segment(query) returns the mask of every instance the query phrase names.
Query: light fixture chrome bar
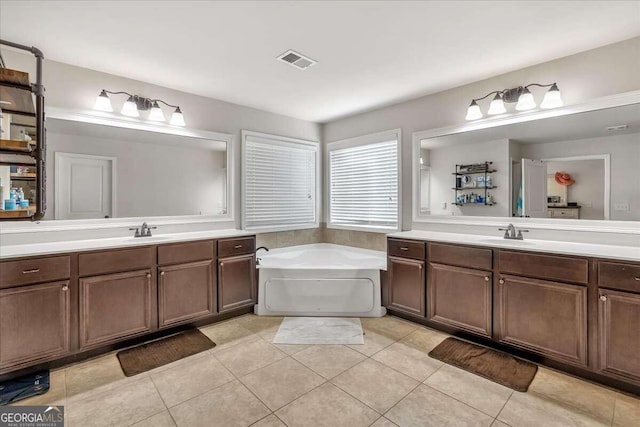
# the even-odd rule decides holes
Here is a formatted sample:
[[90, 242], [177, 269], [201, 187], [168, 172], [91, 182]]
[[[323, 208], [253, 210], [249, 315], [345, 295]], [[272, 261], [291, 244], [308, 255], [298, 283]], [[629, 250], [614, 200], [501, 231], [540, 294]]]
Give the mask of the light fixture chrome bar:
[[185, 126], [184, 116], [179, 106], [170, 104], [160, 99], [153, 99], [133, 94], [123, 91], [110, 91], [102, 89], [96, 100], [94, 108], [101, 111], [114, 112], [108, 94], [117, 95], [121, 94], [129, 96], [121, 110], [121, 114], [131, 117], [139, 117], [139, 111], [149, 111], [148, 120], [155, 121], [166, 121], [163, 111], [158, 104], [161, 103], [175, 109], [170, 120], [170, 124], [176, 126]]
[[533, 86], [549, 88], [544, 97], [540, 107], [544, 109], [561, 107], [563, 103], [560, 92], [556, 82], [549, 84], [545, 84], [533, 83], [523, 86], [491, 92], [482, 97], [473, 99], [467, 110], [466, 120], [476, 120], [483, 117], [478, 101], [482, 100], [492, 95], [495, 95], [486, 114], [492, 115], [507, 113], [504, 103], [517, 103], [515, 109], [518, 111], [524, 111], [533, 109], [537, 106], [534, 97], [529, 88]]

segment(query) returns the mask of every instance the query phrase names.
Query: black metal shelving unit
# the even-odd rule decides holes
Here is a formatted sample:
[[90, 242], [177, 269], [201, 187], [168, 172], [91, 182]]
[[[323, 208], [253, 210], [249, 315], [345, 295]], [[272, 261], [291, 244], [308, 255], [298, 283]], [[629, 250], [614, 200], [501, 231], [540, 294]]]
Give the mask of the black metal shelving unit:
[[13, 106], [14, 103], [0, 105], [4, 113], [33, 117], [36, 124], [36, 132], [35, 147], [31, 147], [27, 144], [22, 146], [11, 146], [12, 141], [2, 141], [8, 144], [0, 146], [0, 164], [16, 166], [35, 166], [36, 175], [34, 179], [36, 183], [35, 206], [35, 212], [30, 216], [10, 218], [2, 218], [2, 220], [39, 220], [44, 216], [46, 208], [46, 169], [45, 165], [46, 153], [46, 136], [44, 107], [45, 103], [45, 90], [42, 80], [42, 63], [44, 58], [43, 54], [39, 49], [0, 39], [0, 45], [28, 52], [35, 56], [36, 70], [35, 83], [21, 81], [14, 79], [0, 79], [0, 88], [3, 94], [12, 94], [24, 95], [22, 91], [28, 92], [31, 104], [35, 104], [35, 108], [21, 109]]
[[[456, 164], [456, 170], [452, 173], [455, 177], [455, 187], [451, 187], [454, 192], [454, 201], [453, 205], [460, 206], [492, 206], [496, 204], [495, 202], [487, 202], [488, 191], [498, 187], [493, 185], [489, 186], [486, 185], [488, 175], [497, 172], [495, 169], [491, 169], [492, 162], [482, 162], [484, 163], [470, 164]], [[469, 191], [467, 190], [479, 190], [484, 192], [484, 202], [459, 202], [458, 199], [459, 192]], [[482, 187], [462, 186], [458, 179], [459, 177], [468, 176], [475, 176], [478, 175], [484, 175], [484, 186]]]

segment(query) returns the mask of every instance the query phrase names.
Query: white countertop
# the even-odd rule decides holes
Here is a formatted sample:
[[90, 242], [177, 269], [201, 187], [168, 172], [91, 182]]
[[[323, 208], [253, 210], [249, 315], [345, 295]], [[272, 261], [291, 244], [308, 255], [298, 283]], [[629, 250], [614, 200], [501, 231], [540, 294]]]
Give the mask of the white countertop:
[[492, 236], [428, 231], [416, 230], [388, 234], [391, 237], [429, 241], [471, 245], [528, 251], [592, 257], [630, 261], [640, 261], [640, 246], [630, 246], [565, 242], [559, 241], [527, 239], [521, 240], [513, 240], [505, 239], [501, 236]]
[[94, 239], [49, 242], [17, 245], [0, 245], [0, 259], [6, 259], [31, 256], [58, 254], [108, 249], [134, 247], [139, 246], [158, 245], [181, 242], [253, 235], [255, 233], [234, 229], [215, 230], [154, 235], [150, 237], [121, 237]]

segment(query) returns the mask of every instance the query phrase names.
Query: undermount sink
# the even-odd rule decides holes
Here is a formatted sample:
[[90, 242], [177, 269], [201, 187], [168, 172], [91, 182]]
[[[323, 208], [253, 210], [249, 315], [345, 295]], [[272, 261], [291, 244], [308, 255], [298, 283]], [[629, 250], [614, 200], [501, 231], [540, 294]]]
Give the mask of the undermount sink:
[[131, 240], [138, 241], [142, 243], [148, 241], [159, 241], [166, 240], [170, 238], [170, 236], [157, 236], [139, 237], [135, 237], [131, 236], [124, 239], [129, 240]]
[[511, 239], [506, 239], [502, 237], [491, 237], [489, 238], [479, 239], [480, 242], [494, 244], [501, 244], [499, 243], [505, 244], [505, 243], [521, 245], [531, 245], [534, 243], [525, 240]]

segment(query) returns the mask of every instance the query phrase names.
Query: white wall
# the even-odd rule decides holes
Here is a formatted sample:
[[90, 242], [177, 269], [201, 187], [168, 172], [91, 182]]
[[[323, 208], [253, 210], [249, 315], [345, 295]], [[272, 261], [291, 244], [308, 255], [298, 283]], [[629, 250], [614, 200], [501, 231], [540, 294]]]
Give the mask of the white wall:
[[[637, 170], [640, 160], [640, 133], [635, 134], [621, 135], [602, 138], [594, 138], [572, 141], [557, 142], [540, 144], [521, 144], [522, 157], [533, 159], [546, 159], [587, 155], [611, 154], [611, 171], [610, 175], [611, 185], [611, 220], [640, 220], [640, 175]], [[620, 203], [629, 203], [630, 211], [616, 211], [613, 206]]]
[[[557, 82], [562, 92], [565, 104], [572, 104], [603, 96], [640, 89], [640, 37], [508, 73], [485, 80], [398, 104], [334, 121], [325, 124], [324, 131], [325, 141], [329, 142], [401, 127], [403, 139], [402, 149], [403, 165], [410, 165], [412, 153], [411, 141], [413, 132], [463, 123], [470, 100], [492, 91], [530, 83], [544, 83]], [[402, 179], [403, 219], [402, 229], [409, 230], [412, 226], [412, 168], [404, 166]]]
[[207, 149], [145, 143], [48, 132], [47, 137], [47, 201], [48, 207], [44, 219], [54, 219], [55, 200], [54, 196], [54, 161], [56, 152], [71, 153], [116, 157], [116, 217], [140, 217], [174, 215], [193, 215], [219, 213], [219, 209], [224, 206], [225, 192], [223, 175], [226, 161], [226, 152]]
[[[431, 174], [431, 215], [476, 216], [509, 216], [509, 140], [504, 140], [468, 145], [461, 144], [449, 147], [443, 147], [430, 150]], [[499, 188], [489, 191], [494, 197], [496, 203], [494, 206], [474, 205], [458, 206], [452, 205], [454, 198], [455, 176], [451, 174], [455, 171], [457, 164], [481, 163], [487, 161], [494, 162], [490, 167], [498, 172], [492, 174], [492, 185]], [[484, 194], [484, 189], [477, 189], [476, 193]], [[458, 194], [472, 193], [472, 190], [466, 190]], [[442, 203], [446, 203], [446, 207], [442, 208]], [[471, 175], [474, 179], [477, 175]]]
[[580, 219], [605, 220], [604, 209], [604, 160], [584, 160], [549, 162], [547, 164], [547, 173], [553, 175], [557, 172], [569, 173], [575, 183], [567, 188], [567, 202], [574, 202], [581, 206], [580, 213]]
[[[159, 98], [181, 107], [188, 127], [233, 134], [235, 145], [234, 149], [236, 192], [235, 202], [236, 226], [240, 227], [240, 131], [244, 129], [309, 140], [320, 141], [322, 137], [321, 125], [311, 122], [183, 92], [143, 82], [53, 61], [45, 60], [43, 77], [46, 90], [46, 105], [77, 110], [91, 110], [101, 89], [116, 91], [120, 90], [154, 98]], [[35, 76], [35, 58], [7, 49], [1, 49], [2, 54], [8, 67], [30, 72]], [[111, 97], [114, 110], [119, 111], [126, 97]], [[164, 116], [169, 117], [171, 111], [167, 109]], [[48, 200], [54, 196], [48, 192]]]

